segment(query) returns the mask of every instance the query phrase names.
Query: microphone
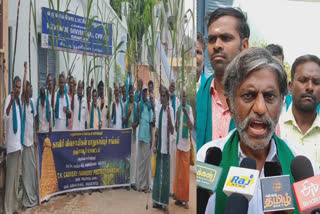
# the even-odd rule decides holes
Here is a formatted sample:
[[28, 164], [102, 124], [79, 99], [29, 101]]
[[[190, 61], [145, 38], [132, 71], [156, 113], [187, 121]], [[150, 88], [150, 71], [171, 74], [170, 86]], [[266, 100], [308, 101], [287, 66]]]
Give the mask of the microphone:
[[259, 177], [259, 172], [256, 168], [256, 161], [250, 158], [246, 158], [241, 162], [240, 167], [230, 167], [225, 184], [223, 188], [224, 193], [229, 196], [233, 193], [238, 193], [242, 195], [247, 198], [248, 201], [250, 201], [254, 194], [256, 184]]
[[197, 214], [204, 214], [207, 206], [208, 200], [213, 191], [214, 192], [217, 186], [222, 172], [222, 168], [218, 167], [219, 166], [222, 159], [222, 152], [220, 148], [216, 147], [209, 147], [206, 153], [205, 162], [206, 163], [198, 162], [197, 160]]
[[272, 212], [277, 214], [291, 212], [294, 208], [292, 192], [290, 180], [290, 175], [282, 175], [282, 168], [279, 162], [265, 162], [264, 169], [265, 178], [260, 179], [261, 184], [262, 204], [263, 212]]
[[234, 213], [241, 214], [247, 214], [248, 212], [248, 207], [249, 203], [247, 198], [244, 196], [238, 193], [232, 193], [228, 199], [226, 205], [224, 212], [224, 214], [236, 214]]
[[320, 214], [320, 175], [314, 176], [313, 168], [311, 163], [309, 159], [304, 156], [297, 156], [292, 160], [291, 165], [291, 172], [294, 179], [296, 183], [292, 185], [296, 199], [299, 210], [302, 214]]

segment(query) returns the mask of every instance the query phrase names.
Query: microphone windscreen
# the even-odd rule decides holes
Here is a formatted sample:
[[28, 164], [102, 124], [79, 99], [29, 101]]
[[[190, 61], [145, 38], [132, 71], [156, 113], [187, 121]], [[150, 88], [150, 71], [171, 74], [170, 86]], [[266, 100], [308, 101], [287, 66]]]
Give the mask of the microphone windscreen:
[[208, 148], [208, 149], [206, 153], [205, 162], [206, 163], [213, 165], [218, 166], [219, 166], [222, 159], [222, 152], [220, 148], [216, 147], [212, 147]]
[[282, 169], [282, 168], [279, 162], [265, 162], [264, 169], [264, 173], [265, 177], [278, 176], [282, 175], [283, 174]]
[[299, 182], [300, 181], [314, 176], [313, 168], [311, 163], [309, 159], [307, 157], [303, 156], [297, 156], [292, 160], [291, 165], [291, 171], [292, 175], [295, 180], [295, 182]]
[[244, 158], [240, 164], [240, 167], [244, 168], [253, 169], [255, 170], [256, 168], [256, 161], [254, 159], [250, 158]]
[[248, 212], [248, 208], [249, 202], [247, 198], [241, 194], [237, 193], [232, 193], [228, 199], [228, 200], [225, 207], [224, 214], [247, 214]]

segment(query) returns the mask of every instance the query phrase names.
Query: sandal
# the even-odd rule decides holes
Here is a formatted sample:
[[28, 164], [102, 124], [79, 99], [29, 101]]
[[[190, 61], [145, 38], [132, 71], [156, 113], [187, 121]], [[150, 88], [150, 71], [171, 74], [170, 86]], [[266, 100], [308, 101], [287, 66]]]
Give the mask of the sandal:
[[175, 203], [175, 205], [180, 206], [184, 205], [183, 204], [180, 200], [176, 200]]
[[189, 209], [189, 207], [188, 202], [185, 202], [185, 206], [184, 204], [185, 209]]

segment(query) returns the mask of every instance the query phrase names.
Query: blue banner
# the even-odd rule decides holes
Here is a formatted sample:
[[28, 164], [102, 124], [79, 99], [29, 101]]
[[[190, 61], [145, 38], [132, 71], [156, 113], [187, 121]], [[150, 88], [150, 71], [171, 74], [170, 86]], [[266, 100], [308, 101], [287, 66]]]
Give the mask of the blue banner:
[[88, 55], [103, 56], [112, 56], [112, 25], [107, 23], [103, 23], [99, 21], [94, 20], [91, 25], [91, 20], [83, 17], [43, 7], [42, 10], [42, 25], [41, 48], [55, 48], [55, 50], [60, 50], [78, 53], [84, 53]]
[[64, 132], [38, 133], [38, 164], [40, 185], [40, 201], [49, 199], [52, 196], [61, 193], [76, 190], [118, 186], [126, 186], [130, 185], [130, 172], [131, 150], [132, 129], [124, 129], [120, 130], [114, 129], [105, 129], [101, 130], [67, 131]]

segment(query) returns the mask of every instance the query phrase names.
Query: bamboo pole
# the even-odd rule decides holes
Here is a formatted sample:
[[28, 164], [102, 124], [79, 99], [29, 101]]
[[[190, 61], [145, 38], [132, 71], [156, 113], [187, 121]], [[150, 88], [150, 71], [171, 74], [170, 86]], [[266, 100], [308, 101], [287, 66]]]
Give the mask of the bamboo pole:
[[17, 41], [18, 27], [19, 21], [18, 23], [19, 17], [20, 1], [22, 0], [19, 0], [18, 3], [17, 10], [16, 25], [15, 40], [14, 51], [13, 62], [12, 79], [13, 82], [14, 76], [15, 60], [16, 53], [17, 43]]

